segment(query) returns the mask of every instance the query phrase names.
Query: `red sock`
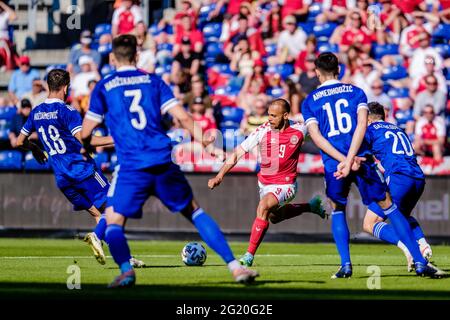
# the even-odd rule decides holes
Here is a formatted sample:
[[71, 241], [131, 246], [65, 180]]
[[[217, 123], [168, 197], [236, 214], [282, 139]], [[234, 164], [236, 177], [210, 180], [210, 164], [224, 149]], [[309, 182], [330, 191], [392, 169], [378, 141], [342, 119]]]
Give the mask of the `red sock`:
[[267, 231], [269, 226], [269, 222], [265, 220], [261, 219], [257, 217], [254, 221], [250, 238], [249, 245], [247, 251], [253, 255], [255, 254], [257, 249], [262, 241], [266, 232]]

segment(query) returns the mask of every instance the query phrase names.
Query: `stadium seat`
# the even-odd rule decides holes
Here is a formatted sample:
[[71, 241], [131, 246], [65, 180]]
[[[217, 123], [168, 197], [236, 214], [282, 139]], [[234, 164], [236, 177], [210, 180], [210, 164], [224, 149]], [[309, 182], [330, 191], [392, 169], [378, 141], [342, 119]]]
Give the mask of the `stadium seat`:
[[160, 43], [162, 44], [158, 44], [157, 49], [158, 53], [160, 51], [168, 51], [172, 52], [173, 50], [173, 44], [169, 43]]
[[337, 26], [337, 24], [333, 23], [324, 23], [326, 24], [315, 25], [313, 28], [313, 32], [316, 37], [316, 38], [320, 39], [324, 38], [328, 39], [332, 34]]
[[276, 55], [277, 48], [277, 44], [275, 43], [271, 43], [273, 44], [269, 44], [265, 46], [265, 50], [266, 50], [268, 56], [272, 56]]
[[313, 2], [310, 6], [308, 12], [308, 16], [307, 21], [310, 22], [315, 22], [316, 17], [321, 13], [322, 13], [322, 4], [320, 3]]
[[279, 98], [283, 96], [284, 92], [283, 88], [281, 87], [271, 87], [273, 88], [269, 88], [266, 93], [270, 96], [274, 98]]
[[342, 63], [339, 64], [340, 70], [340, 74], [339, 72], [338, 79], [340, 80], [344, 77], [346, 69], [346, 65]]
[[111, 24], [100, 24], [96, 26], [94, 32], [94, 39], [97, 40], [103, 35], [106, 34], [110, 34], [112, 33], [112, 29]]
[[51, 162], [46, 162], [46, 163], [42, 165], [37, 162], [33, 156], [31, 152], [29, 152], [25, 154], [25, 156], [24, 167], [25, 171], [51, 171], [52, 169], [50, 163]]
[[314, 25], [315, 27], [315, 22], [301, 22], [296, 25], [301, 28], [302, 28], [305, 33], [307, 34], [311, 34], [313, 31]]
[[445, 59], [449, 57], [450, 57], [450, 45], [448, 44], [435, 44], [437, 45], [433, 45], [433, 46], [440, 55]]
[[385, 68], [383, 71], [382, 77], [380, 78], [384, 81], [391, 80], [397, 80], [405, 78], [409, 75], [408, 74], [407, 69], [402, 66], [391, 66], [393, 67]]
[[0, 151], [0, 170], [8, 171], [11, 170], [22, 170], [23, 166], [23, 156], [22, 152], [14, 150], [10, 151]]
[[211, 42], [207, 44], [206, 49], [205, 57], [208, 58], [214, 58], [218, 55], [222, 53], [223, 53], [223, 44], [218, 42]]
[[110, 158], [110, 163], [109, 170], [110, 172], [114, 171], [115, 167], [118, 165], [117, 154], [115, 153], [111, 153]]
[[67, 66], [66, 64], [53, 64], [55, 65], [50, 65], [47, 67], [45, 72], [46, 74], [47, 75], [51, 70], [56, 69], [62, 69], [66, 70]]
[[213, 66], [212, 64], [212, 69], [213, 69], [220, 74], [224, 74], [233, 75], [236, 73], [233, 71], [232, 71], [229, 64], [214, 64]]
[[107, 44], [100, 45], [97, 49], [98, 52], [103, 56], [110, 55], [108, 54], [112, 52], [112, 45], [111, 43], [107, 43]]
[[9, 139], [9, 134], [11, 131], [10, 125], [10, 121], [9, 121], [5, 119], [0, 119], [0, 141], [8, 141]]
[[390, 98], [404, 98], [409, 97], [409, 89], [407, 88], [391, 88], [387, 93]]
[[0, 107], [0, 119], [10, 120], [14, 118], [14, 117], [17, 113], [17, 108], [14, 106], [8, 106], [6, 107]]
[[326, 43], [322, 43], [318, 45], [318, 50], [321, 54], [323, 52], [327, 52], [338, 53], [339, 52], [339, 48], [337, 44]]
[[222, 30], [222, 24], [220, 23], [209, 23], [204, 26], [202, 31], [205, 39], [208, 42], [214, 42], [219, 40]]
[[280, 74], [280, 75], [284, 80], [294, 73], [294, 69], [292, 65], [290, 64], [281, 64], [277, 65], [271, 66], [268, 67], [266, 72], [270, 74]]
[[100, 74], [101, 72], [102, 77], [104, 77], [108, 75], [114, 71], [115, 70], [114, 67], [109, 64], [105, 64], [101, 69]]
[[170, 73], [171, 71], [171, 65], [167, 65], [163, 66], [160, 66], [156, 67], [155, 72], [158, 76], [161, 76], [166, 73]]
[[218, 87], [214, 92], [215, 95], [220, 95], [237, 96], [239, 93], [239, 88], [233, 87], [228, 85], [223, 87]]
[[450, 24], [439, 24], [434, 30], [432, 34], [433, 39], [434, 38], [438, 38], [448, 40], [446, 41], [450, 40]]
[[[216, 3], [212, 3], [208, 5], [204, 5], [200, 8], [198, 18], [198, 27], [201, 29], [210, 21], [208, 17], [211, 12], [216, 8]], [[219, 14], [222, 15], [224, 14], [226, 10], [226, 6], [223, 6]]]
[[376, 60], [380, 60], [383, 56], [388, 55], [394, 55], [399, 54], [399, 46], [396, 44], [392, 44], [380, 45], [374, 44], [372, 47], [372, 53], [374, 57]]
[[243, 136], [240, 132], [240, 130], [231, 128], [225, 128], [227, 129], [222, 129], [221, 132], [223, 137], [223, 141], [224, 149], [227, 151], [231, 151], [245, 140], [245, 136]]
[[223, 129], [226, 128], [235, 128], [235, 129], [239, 128], [244, 115], [244, 111], [242, 108], [236, 107], [222, 107], [220, 115], [221, 119], [220, 120], [219, 127]]

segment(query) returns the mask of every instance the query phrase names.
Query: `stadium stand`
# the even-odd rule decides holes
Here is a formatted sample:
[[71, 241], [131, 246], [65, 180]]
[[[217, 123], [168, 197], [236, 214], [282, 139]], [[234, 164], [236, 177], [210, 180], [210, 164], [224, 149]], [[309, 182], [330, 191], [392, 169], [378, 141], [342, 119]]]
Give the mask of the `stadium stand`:
[[[385, 24], [395, 4], [387, 6], [381, 1], [359, 1], [353, 8], [333, 3], [331, 9], [325, 9], [321, 0], [310, 4], [307, 14], [295, 16], [297, 29], [314, 39], [312, 49], [305, 43], [298, 44], [298, 59], [291, 60], [287, 52], [294, 48], [280, 47], [277, 42], [281, 32], [285, 30], [284, 18], [293, 13], [269, 0], [250, 1], [252, 6], [242, 5], [240, 0], [229, 0], [240, 10], [231, 14], [226, 6], [217, 11], [217, 0], [192, 0], [192, 10], [186, 13], [181, 10], [181, 1], [175, 1], [175, 8], [167, 8], [162, 16], [149, 18], [150, 9], [147, 1], [133, 1], [138, 9], [133, 14], [143, 18], [128, 27], [138, 38], [140, 45], [140, 67], [149, 72], [155, 72], [169, 84], [180, 101], [193, 92], [191, 84], [196, 77], [203, 78], [212, 103], [207, 109], [205, 115], [215, 122], [223, 140], [224, 149], [230, 151], [245, 138], [240, 122], [253, 113], [252, 106], [257, 98], [267, 102], [273, 98], [285, 98], [296, 104], [292, 110], [300, 110], [291, 117], [302, 121], [301, 101], [304, 97], [303, 85], [314, 81], [314, 75], [305, 75], [304, 61], [308, 55], [329, 51], [337, 53], [341, 68], [339, 79], [359, 86], [360, 75], [369, 58], [373, 69], [367, 79], [381, 79], [384, 92], [393, 104], [389, 118], [411, 132], [417, 119], [412, 112], [417, 94], [425, 90], [423, 80], [427, 73], [411, 74], [411, 70], [425, 70], [425, 60], [412, 67], [414, 53], [435, 54], [435, 68], [429, 71], [446, 84], [439, 87], [447, 97], [444, 111], [436, 116], [445, 121], [446, 131], [443, 160], [436, 161], [430, 152], [419, 159], [428, 174], [448, 174], [450, 163], [450, 107], [448, 96], [450, 89], [450, 18], [446, 12], [448, 1], [418, 1], [413, 12], [401, 12], [396, 23]], [[65, 37], [66, 28], [56, 22], [55, 16], [62, 13], [74, 1], [40, 1], [30, 14], [29, 1], [9, 1], [17, 16], [8, 29], [18, 57], [24, 55], [30, 58], [31, 66], [39, 71], [41, 79], [53, 68], [70, 68], [69, 54], [72, 48], [77, 48], [80, 29]], [[9, 143], [14, 118], [20, 105], [14, 106], [7, 95], [12, 70], [3, 70], [0, 74], [0, 133], [1, 148], [0, 169], [5, 170], [20, 170], [33, 171], [50, 170], [35, 163], [29, 154], [22, 154]], [[121, 1], [105, 1], [109, 9], [108, 20], [90, 18], [89, 24], [83, 23], [92, 33], [91, 48], [101, 55], [101, 63], [96, 67], [102, 77], [108, 76], [115, 68], [108, 62], [111, 49], [112, 33], [117, 31], [111, 18]], [[179, 46], [176, 42], [177, 35], [187, 29], [182, 26], [186, 14], [191, 17], [190, 34], [183, 34], [202, 44], [203, 50], [197, 55], [201, 62], [198, 74], [191, 74], [188, 64], [173, 70], [172, 63]], [[116, 160], [113, 150], [102, 150], [93, 156], [104, 170], [111, 170]], [[316, 155], [302, 155], [298, 172], [320, 172], [321, 168], [316, 166]], [[192, 143], [177, 132], [177, 128], [168, 129], [176, 148]], [[293, 99], [293, 90], [285, 83], [291, 80], [300, 94], [300, 101]], [[245, 170], [257, 169], [256, 159], [250, 159]], [[82, 20], [86, 18], [82, 1], [75, 1], [80, 8]], [[230, 64], [235, 54], [239, 54], [236, 67], [231, 68]], [[333, 6], [339, 6], [340, 15], [332, 15]], [[196, 170], [196, 165], [184, 165], [184, 170]], [[360, 21], [359, 27], [355, 29], [352, 21], [353, 17]], [[424, 37], [431, 37], [428, 44], [420, 39]], [[412, 89], [411, 84], [419, 82], [419, 87]], [[424, 21], [417, 21], [420, 14]], [[373, 92], [365, 92], [371, 98]], [[132, 12], [126, 7], [123, 12]]]

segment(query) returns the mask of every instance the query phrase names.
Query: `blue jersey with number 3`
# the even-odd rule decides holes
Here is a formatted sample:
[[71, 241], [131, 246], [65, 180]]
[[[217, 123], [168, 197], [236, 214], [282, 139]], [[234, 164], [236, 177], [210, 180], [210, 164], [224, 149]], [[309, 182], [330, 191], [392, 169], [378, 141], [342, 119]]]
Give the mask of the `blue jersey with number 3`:
[[419, 179], [424, 179], [424, 174], [417, 162], [416, 155], [409, 139], [402, 129], [393, 124], [382, 121], [378, 121], [371, 124], [367, 129], [365, 138], [369, 145], [373, 154], [381, 163], [385, 171], [385, 176], [388, 177], [392, 174], [398, 173]]
[[[331, 80], [324, 83], [309, 94], [302, 104], [302, 111], [305, 122], [307, 126], [313, 123], [317, 123], [321, 133], [324, 138], [329, 141], [331, 145], [343, 154], [347, 155], [351, 145], [353, 135], [357, 125], [358, 111], [361, 109], [367, 109], [367, 98], [364, 92], [359, 88], [350, 84], [344, 84], [336, 80]], [[330, 172], [335, 171], [338, 163], [336, 160], [327, 154], [322, 152], [322, 158], [326, 171]], [[361, 155], [367, 153], [367, 145], [363, 142], [358, 154]]]
[[171, 162], [171, 141], [162, 125], [162, 114], [178, 103], [169, 87], [157, 76], [134, 68], [128, 67], [120, 69], [97, 84], [91, 96], [90, 107], [86, 117], [100, 123], [104, 117], [108, 128], [114, 140], [119, 164], [121, 168], [136, 169], [142, 169], [164, 164]]
[[62, 100], [56, 99], [49, 99], [32, 110], [28, 118], [21, 131], [22, 134], [29, 136], [33, 131], [37, 131], [39, 138], [47, 153], [55, 175], [58, 186], [61, 187], [74, 184], [82, 181], [94, 173], [95, 163], [92, 159], [85, 160], [80, 153], [82, 146], [75, 134], [81, 130], [82, 122], [81, 116], [77, 110], [65, 104]]

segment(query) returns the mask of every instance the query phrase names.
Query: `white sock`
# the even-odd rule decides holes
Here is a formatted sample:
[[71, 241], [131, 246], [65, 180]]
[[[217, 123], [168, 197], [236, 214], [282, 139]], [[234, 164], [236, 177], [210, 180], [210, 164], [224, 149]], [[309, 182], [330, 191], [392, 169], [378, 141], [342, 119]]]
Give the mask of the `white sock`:
[[228, 267], [230, 271], [231, 272], [232, 272], [237, 269], [241, 268], [241, 265], [236, 259], [228, 263]]
[[419, 245], [424, 246], [428, 245], [428, 244], [425, 238], [422, 238], [418, 240]]
[[405, 255], [411, 255], [408, 249], [404, 244], [403, 242], [399, 241], [397, 244], [398, 247], [403, 251]]

